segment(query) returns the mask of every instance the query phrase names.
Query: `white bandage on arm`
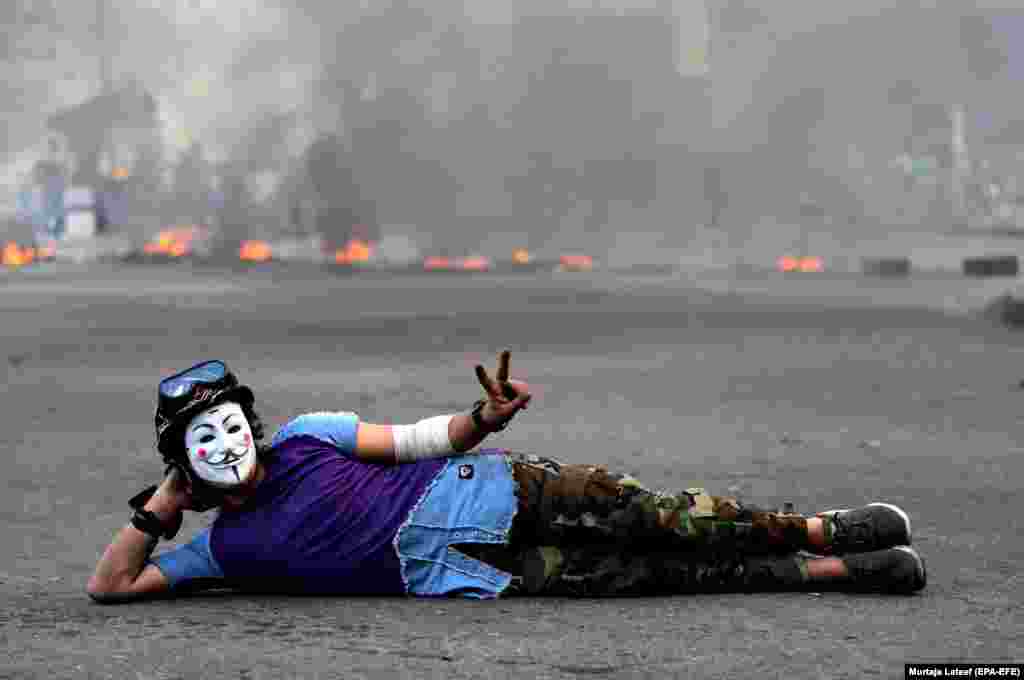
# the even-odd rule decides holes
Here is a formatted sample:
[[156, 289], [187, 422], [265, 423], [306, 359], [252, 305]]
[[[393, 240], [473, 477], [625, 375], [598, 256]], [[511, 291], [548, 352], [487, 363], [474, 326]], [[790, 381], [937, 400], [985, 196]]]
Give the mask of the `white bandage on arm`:
[[453, 415], [442, 415], [421, 420], [412, 425], [396, 425], [392, 426], [396, 462], [400, 463], [413, 462], [420, 460], [450, 456], [457, 453], [451, 444], [448, 433], [448, 427]]

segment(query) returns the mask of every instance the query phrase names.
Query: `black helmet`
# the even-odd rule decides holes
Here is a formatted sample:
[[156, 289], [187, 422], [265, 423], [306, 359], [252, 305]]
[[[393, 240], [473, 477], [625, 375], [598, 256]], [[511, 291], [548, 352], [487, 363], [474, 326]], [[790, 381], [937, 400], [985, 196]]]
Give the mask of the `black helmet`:
[[183, 447], [184, 428], [193, 417], [207, 408], [226, 401], [234, 401], [246, 408], [252, 408], [255, 396], [250, 388], [240, 384], [234, 374], [230, 372], [225, 362], [217, 360], [203, 362], [160, 381], [158, 389], [158, 398], [155, 416], [156, 442], [157, 448], [167, 462], [177, 462]]

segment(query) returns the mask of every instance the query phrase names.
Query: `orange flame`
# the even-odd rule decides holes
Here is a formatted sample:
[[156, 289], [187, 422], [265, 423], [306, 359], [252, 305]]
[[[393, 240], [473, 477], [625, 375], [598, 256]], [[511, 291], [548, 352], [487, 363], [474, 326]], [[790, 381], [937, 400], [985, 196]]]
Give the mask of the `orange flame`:
[[472, 271], [487, 271], [490, 267], [490, 260], [483, 256], [471, 256], [465, 258], [458, 262], [458, 268], [463, 270]]
[[449, 258], [440, 256], [432, 256], [424, 259], [424, 269], [430, 270], [445, 269], [452, 269], [452, 263]]
[[371, 244], [360, 239], [351, 239], [346, 243], [344, 247], [338, 249], [335, 253], [335, 264], [348, 264], [363, 263], [369, 261], [373, 254], [373, 248]]
[[32, 248], [22, 248], [16, 243], [12, 241], [6, 243], [0, 256], [0, 261], [3, 265], [13, 267], [18, 267], [31, 264], [36, 254]]
[[560, 266], [563, 270], [582, 271], [587, 271], [593, 268], [593, 261], [591, 257], [587, 255], [564, 255], [560, 257]]
[[198, 234], [198, 227], [191, 226], [166, 229], [158, 233], [156, 239], [143, 245], [143, 253], [151, 255], [166, 255], [172, 257], [181, 257], [189, 254], [192, 249], [192, 242]]
[[823, 272], [823, 263], [820, 257], [809, 256], [801, 258], [799, 264], [799, 270], [802, 272]]
[[777, 259], [777, 270], [783, 272], [789, 272], [796, 271], [799, 267], [799, 258], [791, 256], [783, 256]]
[[513, 251], [512, 255], [512, 259], [514, 263], [519, 264], [528, 264], [532, 259], [530, 254], [528, 250], [520, 248]]
[[782, 256], [777, 261], [777, 269], [781, 272], [801, 272], [805, 273], [822, 272], [824, 268], [822, 259], [820, 257], [812, 256], [794, 257], [796, 256]]
[[241, 243], [239, 254], [239, 258], [244, 261], [259, 262], [268, 262], [272, 257], [272, 250], [269, 244], [264, 241], [256, 240], [246, 240]]

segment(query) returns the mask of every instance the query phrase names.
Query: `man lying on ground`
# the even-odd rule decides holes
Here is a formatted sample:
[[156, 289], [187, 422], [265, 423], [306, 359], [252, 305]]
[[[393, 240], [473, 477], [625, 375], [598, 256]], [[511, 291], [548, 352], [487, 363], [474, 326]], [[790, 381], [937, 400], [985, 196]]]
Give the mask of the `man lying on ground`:
[[[924, 561], [911, 546], [910, 520], [902, 509], [883, 503], [807, 516], [758, 508], [695, 488], [676, 492], [654, 492], [629, 475], [610, 472], [602, 466], [565, 464], [554, 459], [496, 449], [468, 453], [492, 433], [501, 431], [532, 399], [527, 383], [509, 378], [509, 352], [504, 351], [494, 379], [479, 365], [475, 372], [486, 394], [468, 414], [435, 416], [410, 425], [370, 424], [350, 412], [309, 413], [289, 421], [266, 446], [252, 390], [239, 382], [223, 361], [208, 361], [159, 382], [156, 418], [157, 447], [168, 467], [164, 480], [131, 500], [136, 513], [105, 550], [86, 589], [94, 601], [109, 603], [216, 588], [279, 593], [493, 597], [516, 594], [608, 595], [781, 590], [838, 590], [910, 593], [926, 586]], [[176, 535], [186, 510], [203, 511], [217, 507], [215, 520], [186, 544], [153, 556], [158, 540]]]

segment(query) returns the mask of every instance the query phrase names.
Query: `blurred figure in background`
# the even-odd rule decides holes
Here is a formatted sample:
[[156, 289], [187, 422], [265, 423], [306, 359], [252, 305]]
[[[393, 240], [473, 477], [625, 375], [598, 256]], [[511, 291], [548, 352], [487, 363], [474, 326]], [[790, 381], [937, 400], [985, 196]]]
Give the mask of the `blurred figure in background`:
[[[325, 240], [325, 244], [332, 249], [341, 247], [357, 236], [363, 240], [376, 241], [378, 236], [373, 226], [376, 222], [373, 209], [369, 202], [362, 199], [359, 187], [355, 181], [342, 141], [336, 134], [324, 134], [315, 140], [306, 153], [306, 170], [316, 201], [316, 230]], [[352, 230], [359, 225], [357, 234]]]
[[223, 165], [218, 175], [214, 202], [218, 229], [217, 250], [228, 251], [237, 251], [242, 241], [249, 238], [249, 227], [251, 200], [246, 182], [245, 166], [237, 162], [229, 162]]
[[58, 239], [62, 237], [64, 230], [64, 195], [67, 185], [65, 171], [59, 164], [52, 160], [46, 159], [36, 163], [33, 173], [33, 183], [39, 193], [39, 200], [37, 204], [39, 211], [36, 215], [36, 223], [39, 229], [39, 233], [45, 233], [52, 239]]

